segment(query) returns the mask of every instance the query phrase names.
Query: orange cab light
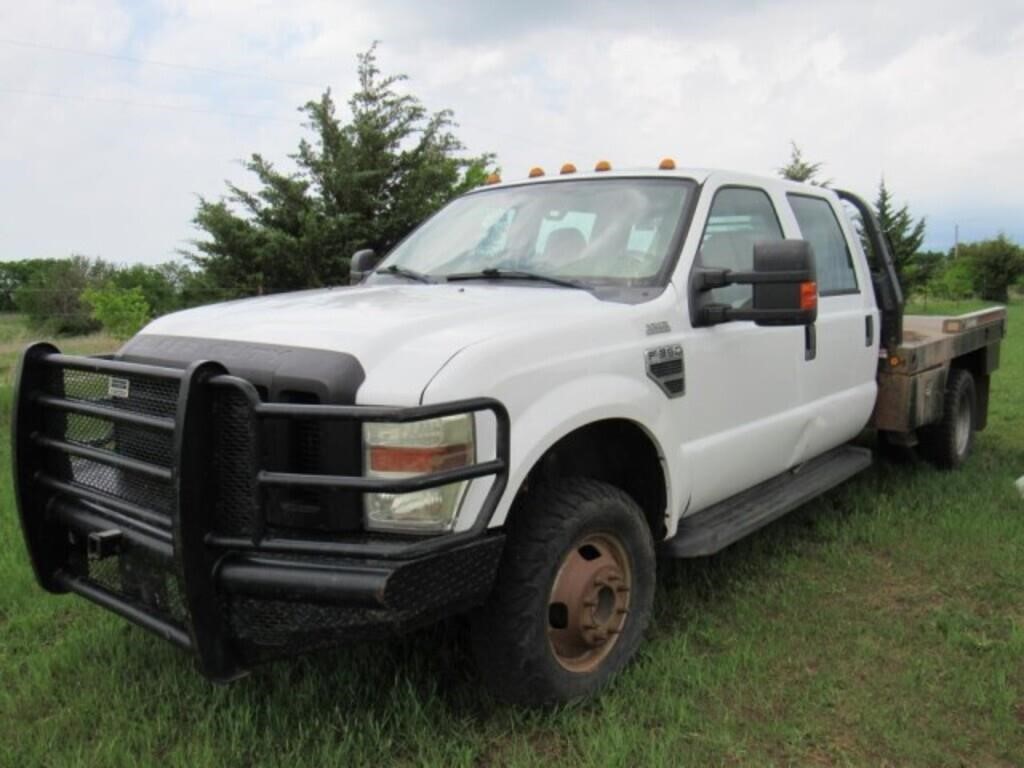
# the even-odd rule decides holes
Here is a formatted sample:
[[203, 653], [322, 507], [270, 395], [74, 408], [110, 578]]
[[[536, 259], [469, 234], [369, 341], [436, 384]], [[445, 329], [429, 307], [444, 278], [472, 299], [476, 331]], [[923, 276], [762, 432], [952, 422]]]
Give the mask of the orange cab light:
[[569, 174], [574, 173], [578, 170], [575, 165], [571, 163], [565, 163], [560, 170], [560, 174]]
[[544, 177], [545, 173], [542, 167], [536, 166], [531, 168], [527, 176], [530, 178]]
[[601, 160], [596, 163], [594, 170], [596, 172], [603, 172], [611, 170], [611, 165], [609, 161], [605, 160]]
[[807, 281], [800, 284], [800, 309], [806, 311], [816, 309], [818, 300], [817, 284], [813, 281]]
[[500, 174], [496, 173], [492, 173], [488, 175], [485, 184], [490, 185], [497, 184], [501, 182], [501, 178]]
[[665, 158], [660, 161], [659, 166], [658, 165], [659, 170], [676, 170], [676, 165], [674, 159], [670, 158]]
[[390, 446], [370, 446], [369, 468], [376, 472], [429, 473], [466, 466], [470, 464], [469, 446], [464, 443], [432, 447]]

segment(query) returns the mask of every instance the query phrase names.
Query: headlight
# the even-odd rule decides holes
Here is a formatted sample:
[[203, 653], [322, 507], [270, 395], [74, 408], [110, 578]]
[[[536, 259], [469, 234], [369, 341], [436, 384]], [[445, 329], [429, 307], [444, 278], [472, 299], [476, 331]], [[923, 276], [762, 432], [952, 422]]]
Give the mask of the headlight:
[[[472, 465], [475, 461], [474, 420], [470, 413], [408, 423], [364, 423], [363, 430], [365, 473], [367, 477], [396, 479], [432, 473]], [[441, 532], [451, 529], [468, 483], [464, 481], [426, 490], [400, 494], [384, 493], [368, 493], [364, 495], [365, 524], [368, 529], [413, 532]]]

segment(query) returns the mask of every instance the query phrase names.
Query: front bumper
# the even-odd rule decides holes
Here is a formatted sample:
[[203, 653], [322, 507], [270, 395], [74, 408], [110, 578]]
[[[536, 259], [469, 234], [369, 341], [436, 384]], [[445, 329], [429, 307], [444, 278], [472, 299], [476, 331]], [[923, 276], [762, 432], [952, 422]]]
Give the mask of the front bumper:
[[[19, 370], [13, 423], [15, 492], [26, 544], [39, 583], [51, 593], [76, 592], [195, 654], [202, 672], [211, 679], [230, 680], [256, 662], [353, 639], [400, 633], [482, 602], [494, 580], [504, 536], [486, 529], [507, 482], [509, 420], [503, 405], [487, 398], [408, 408], [263, 402], [254, 386], [214, 362], [201, 362], [184, 369], [61, 355], [51, 344], [37, 344], [25, 350]], [[266, 422], [411, 421], [470, 411], [489, 411], [495, 418], [497, 439], [493, 458], [464, 468], [395, 481], [352, 475], [298, 473], [264, 466]], [[329, 489], [360, 499], [363, 492], [402, 493], [486, 476], [493, 478], [482, 510], [468, 531], [425, 538], [282, 529], [268, 519], [266, 498], [280, 488]]]

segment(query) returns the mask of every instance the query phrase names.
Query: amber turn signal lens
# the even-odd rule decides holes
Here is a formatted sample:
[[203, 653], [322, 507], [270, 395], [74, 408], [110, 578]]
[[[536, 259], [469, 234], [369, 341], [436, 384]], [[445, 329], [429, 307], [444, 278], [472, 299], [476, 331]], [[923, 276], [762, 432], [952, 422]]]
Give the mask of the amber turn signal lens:
[[675, 170], [676, 166], [674, 159], [670, 158], [665, 158], [661, 160], [658, 166], [659, 170]]
[[370, 469], [375, 472], [428, 473], [466, 466], [472, 462], [470, 456], [471, 446], [464, 444], [453, 444], [449, 445], [426, 447], [402, 446], [369, 446], [369, 461]]
[[817, 284], [813, 281], [807, 281], [800, 284], [800, 309], [807, 311], [816, 309], [818, 299]]
[[603, 172], [611, 170], [611, 165], [609, 161], [605, 160], [601, 160], [596, 163], [594, 170], [596, 172]]
[[577, 170], [575, 165], [571, 163], [566, 163], [561, 167], [560, 172], [562, 174], [568, 174], [575, 173]]
[[531, 178], [543, 177], [545, 174], [544, 169], [538, 166], [534, 166], [536, 167], [531, 168], [528, 174], [528, 177]]

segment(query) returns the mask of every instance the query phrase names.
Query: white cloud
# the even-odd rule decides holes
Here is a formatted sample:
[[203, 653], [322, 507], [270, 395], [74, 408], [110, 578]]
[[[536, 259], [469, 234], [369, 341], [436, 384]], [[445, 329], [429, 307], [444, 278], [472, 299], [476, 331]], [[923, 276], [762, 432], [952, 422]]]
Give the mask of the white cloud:
[[[354, 84], [355, 54], [380, 38], [382, 68], [411, 74], [410, 88], [432, 108], [452, 107], [471, 151], [496, 150], [507, 178], [523, 175], [530, 166], [610, 159], [616, 166], [651, 165], [668, 153], [684, 164], [723, 166], [769, 174], [784, 161], [792, 138], [838, 182], [871, 196], [882, 172], [899, 197], [933, 222], [932, 241], [944, 245], [958, 219], [982, 236], [1002, 227], [1024, 240], [1018, 179], [1024, 164], [1024, 13], [1015, 2], [988, 2], [985, 14], [959, 3], [724, 2], [714, 7], [675, 3], [453, 3], [441, 8], [408, 2], [338, 3], [316, 0], [285, 3], [170, 1], [144, 12], [127, 3], [92, 0], [69, 4], [32, 3], [0, 9], [0, 161], [5, 181], [0, 187], [0, 258], [61, 255], [76, 250], [127, 262], [167, 260], [190, 236], [196, 195], [218, 196], [225, 180], [246, 181], [235, 161], [255, 150], [284, 163], [301, 135], [296, 107], [330, 84], [342, 103]], [[52, 48], [75, 49], [131, 59], [74, 54]], [[178, 64], [192, 69], [145, 64], [141, 60]], [[51, 47], [14, 46], [12, 40]]]

